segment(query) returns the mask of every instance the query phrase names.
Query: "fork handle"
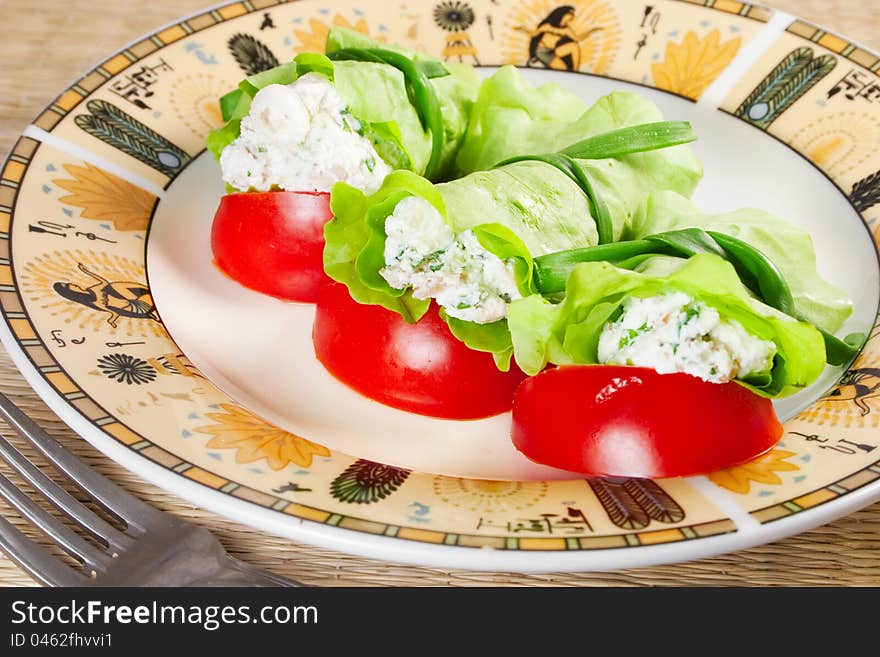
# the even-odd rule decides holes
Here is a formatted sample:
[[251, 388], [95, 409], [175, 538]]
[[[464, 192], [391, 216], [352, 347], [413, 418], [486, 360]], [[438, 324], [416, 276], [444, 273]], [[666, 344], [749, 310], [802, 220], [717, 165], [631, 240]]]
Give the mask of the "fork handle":
[[117, 580], [111, 573], [103, 578], [99, 585], [106, 586], [175, 587], [298, 587], [302, 584], [271, 573], [261, 570], [226, 554], [207, 559], [204, 554], [180, 555], [164, 563], [157, 563], [146, 569], [138, 568]]
[[[106, 573], [101, 583], [105, 586], [185, 587], [295, 587], [301, 584], [259, 569], [229, 555], [215, 536], [206, 529], [178, 521], [170, 525], [155, 528], [148, 534], [152, 537], [149, 543], [141, 542], [119, 555], [118, 563]], [[156, 545], [163, 546], [157, 553]]]
[[214, 586], [221, 587], [301, 587], [301, 584], [267, 571], [261, 570], [235, 558], [228, 556], [217, 564], [217, 571], [185, 585], [190, 586], [210, 587]]

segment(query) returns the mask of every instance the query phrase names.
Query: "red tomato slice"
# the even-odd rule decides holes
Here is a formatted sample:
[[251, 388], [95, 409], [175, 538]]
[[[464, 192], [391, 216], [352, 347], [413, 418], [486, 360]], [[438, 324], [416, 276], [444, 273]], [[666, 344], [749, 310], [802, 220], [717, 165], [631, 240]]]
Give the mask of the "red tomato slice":
[[298, 192], [279, 191], [228, 194], [222, 197], [212, 225], [211, 244], [216, 264], [223, 271], [242, 285], [265, 294], [291, 301], [314, 302], [320, 286], [328, 280], [323, 270], [324, 226], [330, 219], [329, 194], [324, 192]]
[[513, 408], [512, 440], [517, 448], [530, 459], [539, 463], [592, 476], [659, 478], [704, 474], [750, 460], [768, 451], [781, 437], [783, 430], [770, 401], [735, 383], [714, 384], [686, 374], [660, 374], [651, 369], [619, 366], [568, 366], [545, 371], [524, 381], [517, 391]]
[[516, 388], [525, 375], [514, 366], [507, 373], [498, 371], [490, 354], [471, 350], [453, 336], [433, 304], [426, 315], [417, 323], [409, 324], [397, 314], [381, 307], [360, 304], [353, 300], [344, 285], [333, 283], [323, 287], [318, 296], [313, 335], [316, 356], [336, 378], [367, 397], [399, 409], [435, 417], [460, 420], [484, 418], [510, 410]]

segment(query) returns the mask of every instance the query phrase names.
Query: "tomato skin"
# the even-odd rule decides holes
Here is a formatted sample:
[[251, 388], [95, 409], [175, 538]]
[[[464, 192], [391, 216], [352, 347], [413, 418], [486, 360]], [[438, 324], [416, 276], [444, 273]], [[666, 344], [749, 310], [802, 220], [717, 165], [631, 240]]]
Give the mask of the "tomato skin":
[[399, 409], [439, 418], [463, 420], [485, 418], [510, 410], [516, 387], [525, 376], [515, 365], [509, 372], [499, 372], [490, 354], [471, 350], [451, 334], [434, 304], [419, 322], [410, 325], [396, 313], [377, 306], [360, 304], [353, 300], [344, 285], [332, 283], [322, 287], [317, 301], [313, 340], [317, 358], [337, 379], [369, 398]]
[[781, 438], [783, 431], [770, 401], [733, 382], [718, 384], [707, 382], [687, 374], [660, 374], [651, 369], [619, 366], [565, 366], [545, 371], [524, 381], [517, 391], [513, 408], [512, 440], [517, 448], [532, 461], [591, 476], [661, 478], [698, 475], [729, 467], [752, 459], [768, 451]]
[[324, 226], [330, 219], [329, 192], [301, 192], [273, 191], [228, 194], [222, 197], [214, 218], [211, 235], [211, 246], [217, 266], [234, 280], [249, 288], [284, 300], [314, 303], [319, 288], [328, 280], [323, 270]]

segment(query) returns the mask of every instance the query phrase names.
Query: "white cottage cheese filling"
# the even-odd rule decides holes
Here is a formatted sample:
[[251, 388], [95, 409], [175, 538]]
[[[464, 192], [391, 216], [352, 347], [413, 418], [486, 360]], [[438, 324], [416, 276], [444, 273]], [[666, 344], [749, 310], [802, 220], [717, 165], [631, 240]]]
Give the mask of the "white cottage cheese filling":
[[261, 89], [253, 99], [249, 113], [241, 122], [240, 135], [222, 151], [220, 161], [224, 181], [239, 191], [267, 191], [275, 187], [291, 191], [330, 191], [334, 183], [342, 180], [370, 194], [378, 188], [391, 169], [379, 156], [370, 141], [359, 133], [362, 124], [348, 112], [345, 103], [328, 79], [318, 73], [308, 73], [289, 85], [274, 84]]
[[715, 309], [698, 302], [686, 294], [677, 292], [646, 298], [629, 298], [624, 302], [622, 315], [613, 322], [607, 323], [600, 336], [598, 348], [599, 363], [627, 365], [653, 368], [661, 373], [684, 372], [708, 381], [720, 383], [769, 370], [776, 352], [775, 343], [751, 336], [737, 321], [721, 319]]
[[386, 238], [384, 256], [386, 267], [379, 272], [391, 286], [397, 289], [412, 287], [414, 297], [420, 299], [433, 298], [452, 317], [480, 324], [490, 323], [506, 317], [510, 303], [521, 296], [516, 285], [513, 260], [502, 260], [484, 248], [470, 229], [456, 235], [433, 206], [422, 198], [411, 196], [400, 201], [385, 222]]

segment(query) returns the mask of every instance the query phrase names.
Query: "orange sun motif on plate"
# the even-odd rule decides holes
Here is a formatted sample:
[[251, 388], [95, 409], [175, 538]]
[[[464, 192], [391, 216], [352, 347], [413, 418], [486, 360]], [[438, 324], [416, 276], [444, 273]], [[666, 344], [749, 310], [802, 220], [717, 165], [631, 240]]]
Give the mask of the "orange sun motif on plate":
[[219, 404], [223, 412], [205, 414], [214, 424], [198, 427], [195, 431], [213, 436], [206, 445], [208, 448], [227, 449], [236, 449], [236, 463], [250, 463], [264, 458], [272, 470], [280, 470], [291, 464], [305, 468], [310, 467], [315, 456], [330, 456], [330, 452], [326, 447], [319, 445], [299, 436], [280, 429], [242, 408], [231, 404]]
[[169, 93], [169, 100], [177, 117], [193, 134], [202, 139], [206, 136], [209, 131], [224, 125], [219, 105], [217, 99], [229, 90], [229, 81], [203, 73], [193, 73], [183, 77], [175, 82]]
[[835, 179], [839, 179], [860, 166], [875, 154], [880, 144], [880, 119], [861, 112], [847, 111], [831, 114], [824, 114], [796, 132], [788, 143]]
[[752, 482], [768, 485], [779, 485], [783, 483], [777, 472], [798, 471], [799, 467], [795, 464], [787, 462], [786, 459], [793, 457], [796, 453], [779, 449], [774, 449], [763, 456], [744, 464], [710, 474], [709, 479], [716, 484], [730, 491], [741, 494], [747, 494], [750, 490]]
[[527, 509], [542, 499], [548, 493], [548, 484], [544, 482], [524, 482], [465, 479], [446, 477], [435, 477], [433, 483], [434, 492], [446, 503], [473, 511], [479, 511], [488, 513]]
[[[300, 44], [294, 49], [298, 52], [324, 52], [327, 36], [331, 27], [342, 27], [359, 32], [370, 37], [368, 25], [365, 19], [361, 18], [353, 23], [341, 14], [335, 14], [330, 24], [315, 18], [308, 18], [309, 30], [294, 29], [294, 33]], [[386, 42], [385, 36], [372, 36], [376, 41]]]

